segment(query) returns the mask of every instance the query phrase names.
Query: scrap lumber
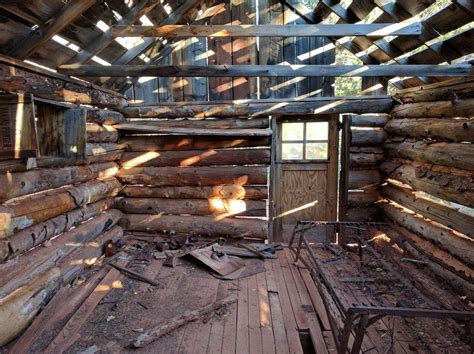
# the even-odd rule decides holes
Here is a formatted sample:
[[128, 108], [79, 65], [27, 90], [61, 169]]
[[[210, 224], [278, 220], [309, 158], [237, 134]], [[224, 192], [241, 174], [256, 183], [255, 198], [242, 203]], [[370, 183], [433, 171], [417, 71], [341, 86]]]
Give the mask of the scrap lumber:
[[229, 185], [207, 186], [177, 186], [151, 187], [135, 185], [126, 185], [120, 193], [121, 196], [137, 198], [157, 198], [180, 199], [204, 199], [215, 198], [239, 200], [253, 200], [268, 199], [268, 186], [251, 186]]
[[[388, 143], [384, 144], [384, 148], [390, 157], [406, 158], [444, 166], [454, 167], [474, 171], [474, 144], [437, 142], [433, 143], [423, 141], [407, 142], [393, 143]], [[472, 134], [474, 134], [474, 119], [472, 123], [473, 130]], [[474, 136], [470, 139], [474, 141]]]
[[122, 168], [137, 167], [152, 167], [175, 166], [199, 166], [222, 165], [266, 165], [270, 164], [270, 149], [232, 149], [216, 150], [213, 149], [209, 150], [172, 151], [152, 151], [144, 153], [142, 152], [125, 152], [119, 162]]
[[59, 290], [38, 316], [36, 316], [32, 323], [12, 346], [12, 352], [23, 353], [31, 352], [34, 345], [42, 335], [58, 330], [63, 322], [69, 319], [70, 317], [91, 293], [100, 282], [108, 270], [102, 268], [83, 283], [77, 287], [63, 286]]
[[112, 65], [108, 66], [94, 65], [63, 64], [58, 67], [58, 72], [67, 75], [78, 77], [121, 77], [125, 76], [136, 77], [146, 76], [167, 77], [302, 77], [318, 77], [322, 76], [333, 77], [368, 77], [425, 76], [430, 77], [461, 76], [474, 76], [474, 67], [470, 64], [452, 64], [448, 65], [426, 64], [370, 65], [260, 65], [158, 65], [154, 64], [142, 65]]
[[143, 167], [121, 168], [117, 174], [117, 178], [123, 183], [130, 184], [141, 184], [151, 186], [180, 186], [184, 185], [189, 186], [215, 185], [230, 184], [244, 185], [253, 184], [267, 184], [267, 166], [212, 166], [210, 167], [204, 166], [202, 167]]
[[214, 217], [202, 216], [155, 215], [136, 214], [125, 214], [120, 222], [126, 231], [142, 231], [147, 232], [162, 231], [173, 231], [177, 233], [188, 233], [192, 232], [198, 235], [203, 235], [217, 237], [226, 237], [237, 238], [248, 237], [262, 239], [266, 239], [268, 230], [267, 221], [256, 219], [232, 218], [225, 218], [218, 220]]
[[131, 343], [134, 348], [142, 348], [174, 330], [190, 322], [198, 320], [205, 315], [218, 310], [218, 309], [236, 302], [237, 298], [234, 296], [230, 296], [221, 300], [217, 300], [216, 302], [196, 310], [190, 311], [188, 312], [168, 320], [163, 324], [158, 325], [147, 330], [141, 334]]
[[97, 178], [113, 177], [118, 172], [118, 165], [113, 162], [102, 163], [85, 166], [74, 166], [58, 168], [42, 169], [37, 169], [24, 172], [18, 172], [10, 175], [6, 174], [0, 175], [0, 185], [7, 187], [0, 190], [0, 201], [4, 201], [12, 198], [29, 194], [52, 188], [57, 188], [69, 184], [88, 181]]
[[35, 316], [49, 300], [59, 287], [61, 279], [61, 273], [58, 267], [54, 267], [35, 278], [29, 283], [18, 288], [14, 291], [0, 299], [0, 326], [2, 329], [0, 332], [0, 346], [5, 344], [14, 338], [29, 325]]
[[395, 106], [391, 112], [391, 115], [396, 118], [419, 118], [428, 117], [433, 118], [456, 117], [471, 117], [474, 107], [474, 98], [468, 98], [466, 99], [462, 99], [446, 101], [426, 102], [409, 103]]
[[91, 143], [104, 142], [111, 142], [116, 143], [119, 139], [119, 133], [116, 129], [109, 125], [102, 125], [95, 123], [86, 123], [87, 142]]
[[120, 141], [121, 144], [127, 145], [129, 151], [138, 152], [161, 151], [174, 151], [197, 150], [219, 149], [232, 148], [254, 147], [265, 146], [270, 146], [271, 142], [271, 137], [246, 137], [234, 138], [228, 137], [224, 138], [216, 137], [188, 137], [166, 136], [149, 136], [145, 139], [140, 136], [125, 136]]
[[394, 160], [389, 160], [380, 166], [381, 171], [389, 178], [400, 181], [416, 190], [425, 192], [434, 196], [470, 207], [474, 207], [474, 178], [471, 171], [465, 171], [465, 173], [453, 173], [453, 171], [431, 166], [409, 164], [404, 161], [399, 162]]
[[126, 197], [118, 200], [116, 206], [120, 210], [125, 213], [132, 214], [173, 214], [177, 215], [181, 214], [202, 215], [218, 215], [233, 216], [237, 215], [256, 216], [266, 216], [266, 200], [247, 200], [212, 198], [206, 199], [175, 199], [153, 198], [130, 198]]
[[122, 266], [114, 262], [113, 262], [109, 265], [118, 270], [122, 273], [130, 277], [130, 278], [144, 282], [154, 286], [158, 286], [159, 284], [158, 282], [132, 270]]
[[[474, 119], [430, 119], [426, 118], [412, 119], [393, 119], [386, 124], [385, 129], [389, 135], [412, 137], [417, 139], [426, 138], [446, 140], [457, 142], [461, 142], [465, 141], [470, 142], [474, 142]], [[468, 114], [468, 116], [472, 115], [472, 110]]]
[[[80, 338], [80, 332], [82, 327], [86, 322], [100, 301], [114, 288], [114, 284], [120, 279], [120, 272], [115, 269], [111, 269], [99, 284], [95, 288], [89, 296], [69, 320], [59, 333], [48, 346], [45, 350], [45, 352], [56, 353], [63, 353]], [[125, 265], [126, 261], [119, 260]]]

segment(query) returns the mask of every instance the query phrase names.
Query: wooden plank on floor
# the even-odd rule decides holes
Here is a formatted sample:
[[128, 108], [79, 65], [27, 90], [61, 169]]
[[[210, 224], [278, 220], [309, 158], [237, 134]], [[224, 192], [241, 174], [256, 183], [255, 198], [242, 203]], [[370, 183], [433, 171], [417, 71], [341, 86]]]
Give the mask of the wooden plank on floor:
[[259, 308], [259, 316], [261, 333], [262, 339], [262, 353], [274, 354], [276, 352], [275, 343], [273, 332], [273, 327], [269, 297], [267, 286], [266, 273], [258, 273], [257, 276], [257, 288]]
[[[208, 346], [207, 350], [207, 354], [222, 354], [222, 349], [224, 334], [224, 318], [221, 319], [212, 323], [210, 333]], [[224, 281], [220, 281], [219, 284], [217, 294], [217, 300], [225, 298], [229, 294], [228, 288], [229, 282]]]
[[[224, 328], [222, 346], [222, 354], [236, 354], [236, 347], [237, 325], [237, 316], [238, 304], [234, 303], [229, 306], [229, 313], [224, 319]], [[238, 292], [238, 283], [236, 286], [236, 282], [228, 283], [229, 285], [227, 287], [228, 292]]]
[[[144, 276], [149, 278], [151, 279], [155, 279], [160, 271], [162, 267], [164, 261], [162, 260], [158, 260], [154, 259], [146, 268], [143, 274]], [[147, 290], [152, 286], [150, 284], [143, 282], [142, 282], [139, 287], [138, 289], [141, 293]]]
[[[88, 298], [84, 302], [69, 320], [60, 332], [48, 346], [45, 351], [51, 353], [63, 353], [80, 338], [81, 329], [101, 300], [107, 295], [109, 291], [118, 286], [117, 282], [120, 281], [121, 276], [120, 272], [113, 267], [96, 287]], [[123, 260], [119, 260], [117, 263], [122, 266], [126, 265], [127, 261]]]
[[263, 349], [262, 344], [262, 336], [260, 326], [260, 317], [259, 304], [258, 289], [256, 275], [254, 275], [247, 278], [248, 280], [248, 312], [249, 323], [248, 327], [249, 337], [249, 353], [262, 353]]
[[327, 353], [327, 350], [324, 339], [322, 335], [322, 331], [310, 298], [303, 281], [300, 276], [296, 265], [294, 265], [290, 249], [286, 249], [281, 253], [283, 257], [280, 257], [283, 266], [283, 271], [289, 293], [292, 306], [298, 323], [304, 328], [309, 330], [312, 338], [314, 347], [318, 353]]
[[272, 262], [278, 262], [275, 260], [271, 260], [267, 259], [265, 262], [266, 272], [265, 274], [267, 282], [268, 297], [268, 301], [270, 308], [271, 320], [273, 332], [273, 336], [275, 345], [275, 350], [277, 354], [284, 353], [290, 353], [289, 349], [287, 336], [285, 327], [284, 320], [279, 297], [277, 286], [274, 275], [273, 270]]
[[272, 262], [273, 269], [277, 283], [278, 293], [282, 311], [285, 325], [289, 348], [291, 353], [303, 353], [301, 342], [299, 337], [298, 326], [291, 304], [289, 295], [287, 287], [285, 281], [280, 263], [280, 258], [284, 257], [281, 251], [278, 254], [278, 259]]
[[244, 278], [239, 280], [239, 286], [238, 301], [237, 324], [236, 347], [236, 353], [249, 353], [249, 315], [248, 307], [249, 309], [248, 298], [248, 278]]
[[300, 267], [299, 266], [299, 271], [302, 278], [304, 282], [308, 292], [311, 298], [312, 303], [316, 311], [323, 328], [322, 329], [326, 331], [330, 331], [331, 329], [330, 323], [328, 317], [327, 312], [320, 294], [309, 271]]

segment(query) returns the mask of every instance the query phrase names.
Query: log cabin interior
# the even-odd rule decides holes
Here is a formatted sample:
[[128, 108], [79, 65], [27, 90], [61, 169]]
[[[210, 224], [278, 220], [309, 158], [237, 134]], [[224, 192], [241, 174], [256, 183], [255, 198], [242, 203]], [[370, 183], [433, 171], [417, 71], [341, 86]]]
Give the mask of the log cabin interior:
[[474, 347], [474, 6], [473, 0], [51, 0], [21, 1], [1, 0], [0, 9], [0, 353], [427, 353], [473, 353]]

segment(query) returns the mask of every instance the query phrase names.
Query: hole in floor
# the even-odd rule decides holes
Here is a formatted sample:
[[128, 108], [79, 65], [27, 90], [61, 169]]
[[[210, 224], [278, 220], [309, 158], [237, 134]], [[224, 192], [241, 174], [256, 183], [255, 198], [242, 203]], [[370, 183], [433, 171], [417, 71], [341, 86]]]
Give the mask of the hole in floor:
[[299, 334], [299, 338], [302, 345], [303, 353], [306, 354], [312, 354], [316, 353], [311, 336], [310, 331], [306, 329], [307, 330], [300, 330], [302, 329], [298, 330]]

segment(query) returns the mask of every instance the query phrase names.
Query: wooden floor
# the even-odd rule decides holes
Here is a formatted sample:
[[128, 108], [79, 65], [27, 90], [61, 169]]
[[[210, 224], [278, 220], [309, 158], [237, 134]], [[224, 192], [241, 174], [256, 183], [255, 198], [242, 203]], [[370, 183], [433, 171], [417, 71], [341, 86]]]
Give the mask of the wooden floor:
[[263, 262], [267, 271], [243, 279], [232, 281], [218, 280], [198, 264], [186, 261], [176, 268], [162, 267], [162, 261], [154, 260], [145, 268], [144, 273], [156, 279], [162, 284], [159, 289], [123, 277], [124, 289], [114, 289], [94, 311], [84, 326], [79, 340], [70, 348], [73, 353], [95, 346], [102, 348], [113, 348], [112, 352], [128, 352], [127, 343], [139, 334], [141, 330], [187, 311], [195, 309], [211, 303], [232, 293], [236, 293], [238, 298], [237, 303], [232, 304], [225, 315], [219, 318], [212, 318], [206, 323], [199, 321], [188, 324], [142, 349], [137, 351], [159, 353], [295, 353], [312, 352], [311, 346], [306, 347], [311, 340], [317, 352], [322, 353], [334, 351], [333, 341], [323, 305], [308, 271], [299, 268], [293, 264], [289, 250], [278, 251], [278, 259], [263, 261], [255, 258], [253, 262]]

